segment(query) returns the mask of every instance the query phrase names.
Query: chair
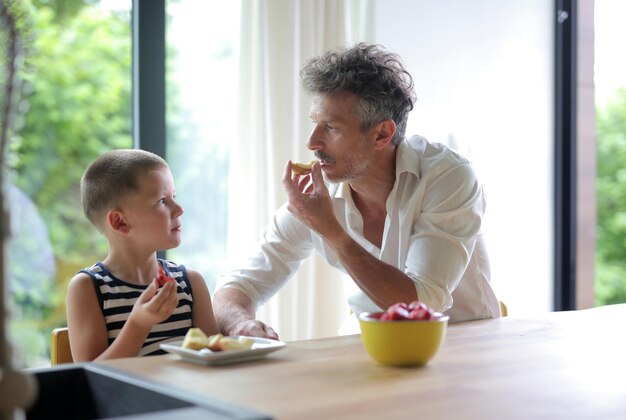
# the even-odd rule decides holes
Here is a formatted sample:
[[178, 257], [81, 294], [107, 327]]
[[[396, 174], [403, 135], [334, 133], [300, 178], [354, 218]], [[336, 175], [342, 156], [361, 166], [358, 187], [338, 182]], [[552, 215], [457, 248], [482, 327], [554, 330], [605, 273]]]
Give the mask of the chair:
[[51, 331], [51, 365], [54, 366], [58, 364], [69, 363], [73, 363], [68, 332], [68, 328], [64, 327], [65, 328], [57, 328]]
[[503, 317], [509, 316], [508, 315], [508, 309], [506, 305], [501, 301], [498, 303], [500, 303], [501, 313]]

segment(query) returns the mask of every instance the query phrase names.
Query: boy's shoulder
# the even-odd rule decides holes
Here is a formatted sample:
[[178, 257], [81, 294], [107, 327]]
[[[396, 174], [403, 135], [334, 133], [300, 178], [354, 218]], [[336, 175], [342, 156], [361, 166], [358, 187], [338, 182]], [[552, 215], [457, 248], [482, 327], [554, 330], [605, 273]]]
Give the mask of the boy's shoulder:
[[91, 266], [83, 268], [78, 274], [82, 274], [90, 278], [95, 281], [99, 281], [108, 282], [114, 280], [114, 276], [110, 273], [101, 261], [98, 261]]
[[92, 265], [79, 270], [79, 273], [85, 273], [83, 274], [94, 273], [99, 273], [104, 272], [105, 268], [100, 260]]
[[91, 282], [92, 277], [89, 273], [84, 270], [82, 270], [78, 272], [71, 278], [69, 283], [74, 283]]
[[88, 290], [93, 290], [94, 286], [94, 279], [92, 275], [85, 271], [81, 270], [72, 277], [68, 283], [68, 293], [71, 291], [76, 291], [80, 296]]

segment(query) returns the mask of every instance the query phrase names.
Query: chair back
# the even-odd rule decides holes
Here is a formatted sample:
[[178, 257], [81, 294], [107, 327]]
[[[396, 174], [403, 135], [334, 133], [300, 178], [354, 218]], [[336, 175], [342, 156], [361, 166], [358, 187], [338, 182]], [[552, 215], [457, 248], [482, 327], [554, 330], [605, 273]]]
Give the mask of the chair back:
[[508, 309], [506, 305], [501, 301], [500, 300], [501, 315], [504, 317], [508, 316]]
[[58, 364], [69, 363], [73, 363], [68, 332], [68, 328], [64, 327], [65, 328], [57, 328], [51, 331], [51, 365], [54, 366]]

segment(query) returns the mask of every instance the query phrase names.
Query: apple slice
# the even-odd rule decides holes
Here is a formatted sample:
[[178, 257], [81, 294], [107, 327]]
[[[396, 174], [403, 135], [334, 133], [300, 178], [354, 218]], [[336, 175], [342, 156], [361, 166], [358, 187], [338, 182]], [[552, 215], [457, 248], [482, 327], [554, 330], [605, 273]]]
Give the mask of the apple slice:
[[182, 347], [194, 350], [200, 350], [209, 346], [209, 339], [200, 328], [190, 328], [186, 334], [183, 342]]
[[304, 163], [292, 162], [292, 172], [297, 175], [304, 175], [310, 172], [311, 168], [314, 163], [319, 162], [318, 160], [312, 160], [307, 163]]

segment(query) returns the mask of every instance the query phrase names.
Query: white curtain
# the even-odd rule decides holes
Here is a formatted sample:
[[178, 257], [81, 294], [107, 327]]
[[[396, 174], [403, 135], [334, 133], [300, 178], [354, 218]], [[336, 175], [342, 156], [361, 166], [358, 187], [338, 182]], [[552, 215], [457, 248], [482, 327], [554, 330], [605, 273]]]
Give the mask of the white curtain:
[[[284, 167], [288, 159], [306, 161], [313, 157], [305, 145], [312, 126], [309, 117], [310, 98], [300, 86], [299, 70], [308, 58], [328, 49], [371, 39], [371, 0], [244, 0], [242, 4], [241, 41], [238, 127], [234, 127], [229, 178], [229, 216], [228, 245], [229, 265], [234, 266], [245, 258], [254, 250], [264, 226], [269, 223], [274, 212], [287, 199], [281, 183]], [[344, 287], [345, 277], [316, 255], [308, 259], [298, 273], [279, 293], [258, 311], [257, 317], [275, 328], [283, 340], [295, 340], [337, 335], [339, 327], [349, 316]]]

